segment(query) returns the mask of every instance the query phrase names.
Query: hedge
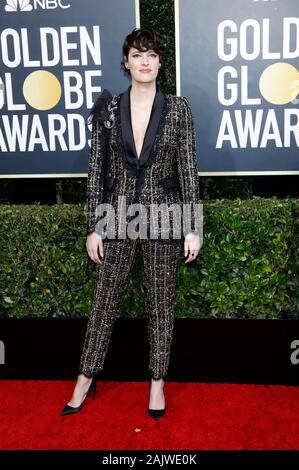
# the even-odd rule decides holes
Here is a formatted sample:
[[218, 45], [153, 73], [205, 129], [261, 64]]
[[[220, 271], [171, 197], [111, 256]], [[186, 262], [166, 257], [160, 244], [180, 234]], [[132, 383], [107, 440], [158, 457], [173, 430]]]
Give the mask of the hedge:
[[[183, 252], [180, 260], [175, 309], [176, 317], [271, 319], [298, 319], [299, 295], [298, 269], [299, 253], [298, 243], [299, 239], [299, 201], [291, 198], [283, 199], [254, 197], [246, 200], [236, 199], [232, 200], [218, 199], [203, 202], [204, 224], [203, 245], [196, 260], [190, 264], [185, 264]], [[93, 291], [95, 284], [95, 265], [88, 257], [85, 246], [86, 239], [85, 234], [86, 206], [81, 204], [65, 204], [49, 206], [36, 205], [1, 205], [0, 246], [0, 317], [86, 317], [90, 315]], [[119, 316], [144, 317], [144, 290], [141, 252], [137, 251], [130, 284], [121, 304]]]

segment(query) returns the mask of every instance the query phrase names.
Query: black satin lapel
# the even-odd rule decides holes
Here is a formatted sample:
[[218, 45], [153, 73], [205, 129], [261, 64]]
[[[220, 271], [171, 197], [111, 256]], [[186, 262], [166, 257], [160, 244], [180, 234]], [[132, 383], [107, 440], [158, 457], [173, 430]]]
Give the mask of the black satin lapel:
[[164, 95], [157, 87], [155, 98], [153, 104], [148, 126], [145, 135], [143, 145], [140, 156], [139, 160], [142, 167], [147, 161], [150, 155], [151, 149], [155, 139], [161, 114], [163, 109], [164, 103]]
[[122, 137], [125, 153], [125, 157], [129, 164], [133, 166], [139, 166], [134, 141], [133, 133], [131, 123], [130, 98], [130, 93], [131, 85], [125, 92], [121, 94], [120, 105], [119, 103], [120, 108], [121, 126], [122, 133]]
[[130, 96], [131, 84], [126, 91], [121, 94], [120, 105], [121, 126], [123, 143], [125, 152], [125, 157], [130, 166], [137, 168], [145, 165], [150, 155], [151, 149], [155, 139], [160, 119], [164, 104], [164, 93], [156, 86], [156, 93], [152, 107], [151, 113], [147, 129], [145, 135], [141, 152], [139, 159], [138, 160], [133, 134], [131, 118]]

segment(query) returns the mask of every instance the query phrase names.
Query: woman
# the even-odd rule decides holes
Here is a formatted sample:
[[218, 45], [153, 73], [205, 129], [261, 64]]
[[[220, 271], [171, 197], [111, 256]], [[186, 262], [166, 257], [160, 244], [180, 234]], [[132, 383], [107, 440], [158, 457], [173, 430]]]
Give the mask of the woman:
[[[96, 264], [96, 286], [94, 292], [92, 311], [88, 324], [80, 363], [78, 379], [71, 400], [62, 410], [61, 415], [71, 414], [81, 410], [85, 398], [96, 390], [96, 373], [102, 369], [118, 308], [129, 282], [137, 245], [141, 245], [144, 265], [146, 297], [145, 310], [148, 320], [148, 337], [150, 345], [150, 356], [149, 367], [151, 378], [148, 410], [151, 417], [158, 418], [164, 414], [166, 409], [163, 388], [168, 368], [173, 325], [175, 288], [177, 279], [178, 259], [183, 248], [187, 264], [195, 259], [200, 249], [200, 241], [195, 218], [194, 204], [199, 201], [199, 190], [196, 161], [195, 132], [191, 111], [187, 98], [163, 93], [157, 86], [156, 81], [160, 68], [164, 65], [164, 45], [160, 34], [148, 28], [134, 29], [124, 40], [122, 66], [133, 82], [125, 92], [113, 97], [105, 89], [98, 98], [91, 111], [92, 121], [92, 136], [87, 189], [88, 201], [87, 234], [86, 248], [89, 256]], [[98, 226], [97, 213], [100, 203], [107, 202], [117, 213], [115, 235], [123, 224], [119, 203], [120, 199], [128, 205], [139, 203], [148, 208], [160, 203], [192, 205], [189, 215], [190, 229], [184, 236], [184, 247], [181, 237], [174, 236], [173, 226], [169, 229], [168, 238], [161, 238], [162, 230], [157, 222], [165, 225], [166, 218], [154, 219], [153, 214], [146, 216], [141, 225], [146, 228], [146, 237], [107, 237]], [[156, 237], [149, 236], [149, 220], [151, 233], [154, 225]], [[130, 211], [128, 228], [132, 220]], [[177, 219], [173, 215], [172, 222]]]

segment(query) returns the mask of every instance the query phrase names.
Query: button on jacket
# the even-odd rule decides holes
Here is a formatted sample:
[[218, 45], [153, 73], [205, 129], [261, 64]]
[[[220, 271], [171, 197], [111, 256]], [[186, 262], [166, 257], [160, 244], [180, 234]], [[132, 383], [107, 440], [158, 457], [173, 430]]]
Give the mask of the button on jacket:
[[[195, 131], [191, 108], [187, 98], [164, 93], [156, 85], [156, 92], [147, 129], [145, 135], [142, 149], [138, 159], [134, 141], [131, 119], [130, 98], [131, 84], [125, 92], [113, 96], [105, 89], [98, 97], [91, 111], [89, 123], [92, 123], [91, 146], [89, 159], [87, 189], [87, 223], [86, 230], [87, 234], [91, 233], [96, 230], [96, 225], [99, 220], [96, 209], [99, 204], [106, 202], [112, 205], [116, 214], [119, 209], [119, 202], [121, 195], [127, 209], [130, 204], [137, 203], [143, 204], [148, 209], [152, 203], [158, 205], [165, 203], [168, 207], [175, 203], [179, 204], [183, 211], [183, 204], [190, 204], [190, 230], [195, 230], [195, 221], [196, 213], [193, 204], [200, 203], [199, 181], [197, 170], [196, 145]], [[118, 226], [117, 219], [115, 224], [117, 240]], [[169, 239], [173, 239], [173, 232], [171, 227]]]

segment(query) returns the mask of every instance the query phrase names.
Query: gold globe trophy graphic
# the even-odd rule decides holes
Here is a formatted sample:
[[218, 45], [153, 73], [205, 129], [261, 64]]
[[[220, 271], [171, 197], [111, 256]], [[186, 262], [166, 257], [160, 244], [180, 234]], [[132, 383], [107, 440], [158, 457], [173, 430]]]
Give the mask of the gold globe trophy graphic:
[[23, 85], [23, 93], [24, 97], [29, 105], [36, 109], [45, 111], [51, 109], [56, 106], [59, 101], [61, 97], [62, 92], [60, 83], [56, 76], [50, 72], [41, 70], [30, 73], [26, 78]]
[[264, 99], [273, 104], [278, 105], [284, 105], [294, 100], [297, 96], [299, 92], [299, 72], [294, 66], [287, 63], [280, 62], [271, 65], [266, 68], [261, 75], [259, 82], [259, 88]]

